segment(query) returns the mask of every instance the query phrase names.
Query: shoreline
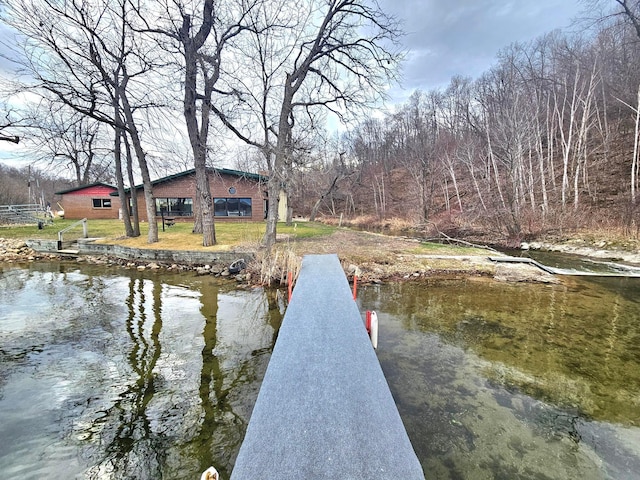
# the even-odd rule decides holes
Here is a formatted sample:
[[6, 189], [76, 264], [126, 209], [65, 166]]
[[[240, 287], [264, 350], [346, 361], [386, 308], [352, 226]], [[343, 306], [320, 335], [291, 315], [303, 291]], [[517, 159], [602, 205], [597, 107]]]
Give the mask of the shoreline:
[[[116, 244], [87, 242], [83, 251], [65, 253], [51, 250], [51, 246], [40, 242], [21, 239], [7, 239], [0, 237], [0, 263], [24, 263], [40, 261], [65, 261], [140, 270], [164, 270], [174, 272], [191, 272], [196, 276], [210, 275], [235, 281], [243, 286], [273, 285], [282, 286], [287, 284], [289, 271], [296, 277], [303, 255], [313, 253], [337, 253], [349, 282], [356, 276], [361, 284], [379, 284], [389, 282], [420, 281], [424, 282], [457, 279], [480, 278], [502, 282], [523, 283], [562, 283], [562, 276], [547, 273], [532, 265], [492, 262], [488, 254], [423, 254], [415, 251], [416, 241], [404, 238], [359, 232], [340, 231], [336, 236], [305, 242], [277, 243], [275, 253], [269, 256], [252, 246], [223, 253], [217, 252], [202, 253], [185, 250], [160, 250], [126, 247]], [[606, 242], [590, 243], [580, 239], [572, 239], [561, 243], [535, 242], [523, 244], [521, 250], [558, 252], [609, 261], [623, 262], [640, 266], [640, 252], [606, 248]], [[246, 263], [246, 268], [239, 272], [230, 272], [229, 267], [233, 261], [242, 258]]]
[[[483, 278], [509, 282], [560, 283], [558, 278], [529, 265], [519, 264], [515, 265], [499, 264], [490, 261], [488, 256], [476, 255], [436, 255], [414, 254], [404, 252], [396, 255], [393, 263], [383, 260], [380, 264], [370, 258], [356, 263], [351, 258], [340, 258], [347, 277], [351, 282], [356, 275], [360, 284], [379, 284], [389, 282], [420, 281], [424, 282], [468, 278]], [[267, 285], [286, 286], [288, 270], [297, 275], [297, 266], [303, 255], [310, 252], [295, 253], [289, 249], [289, 256], [281, 255], [279, 259], [277, 254], [268, 258], [258, 253], [253, 260], [247, 262], [246, 268], [238, 273], [229, 272], [229, 262], [216, 261], [194, 264], [175, 262], [170, 263], [139, 258], [124, 258], [107, 254], [74, 254], [45, 251], [39, 251], [29, 246], [27, 240], [0, 238], [0, 263], [27, 263], [43, 261], [63, 261], [96, 265], [111, 266], [141, 271], [150, 270], [164, 270], [174, 272], [190, 272], [198, 276], [210, 275], [235, 281], [246, 286]], [[240, 252], [233, 257], [243, 256]]]

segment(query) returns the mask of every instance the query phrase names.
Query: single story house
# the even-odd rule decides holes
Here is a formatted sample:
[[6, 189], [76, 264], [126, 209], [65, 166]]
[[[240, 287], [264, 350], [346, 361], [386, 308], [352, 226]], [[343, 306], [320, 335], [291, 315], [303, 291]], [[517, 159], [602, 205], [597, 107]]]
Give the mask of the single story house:
[[115, 219], [119, 218], [120, 204], [120, 199], [111, 195], [115, 192], [117, 196], [117, 187], [101, 182], [91, 184], [56, 192], [55, 194], [61, 196], [61, 205], [64, 212], [64, 217], [70, 219], [80, 219], [84, 218], [93, 219]]
[[[221, 168], [208, 169], [210, 190], [214, 200], [214, 216], [216, 220], [231, 221], [251, 220], [256, 221], [264, 220], [268, 206], [266, 182], [268, 177], [258, 174]], [[116, 187], [105, 183], [95, 183], [62, 191], [55, 193], [62, 196], [61, 204], [65, 212], [65, 218], [72, 219], [114, 219], [121, 218], [120, 206], [121, 202]], [[152, 181], [156, 218], [172, 218], [176, 221], [192, 221], [194, 201], [196, 191], [195, 168]], [[135, 191], [138, 203], [139, 217], [141, 221], [147, 221], [146, 204], [142, 185], [138, 185], [131, 189], [126, 189], [127, 198], [130, 204], [131, 190]], [[285, 219], [287, 210], [286, 195], [281, 192], [279, 206], [279, 219]]]
[[[247, 220], [260, 221], [264, 219], [268, 203], [266, 185], [267, 177], [257, 174], [222, 168], [210, 168], [208, 172], [210, 189], [214, 202], [214, 216], [216, 220]], [[196, 187], [195, 168], [186, 171], [155, 180], [152, 185], [155, 204], [156, 218], [167, 217], [180, 221], [189, 221], [193, 220], [194, 199], [196, 194]], [[136, 193], [140, 220], [147, 221], [146, 206], [142, 184], [133, 188]], [[127, 189], [127, 195], [131, 196], [131, 189]], [[116, 190], [111, 196], [118, 195]]]

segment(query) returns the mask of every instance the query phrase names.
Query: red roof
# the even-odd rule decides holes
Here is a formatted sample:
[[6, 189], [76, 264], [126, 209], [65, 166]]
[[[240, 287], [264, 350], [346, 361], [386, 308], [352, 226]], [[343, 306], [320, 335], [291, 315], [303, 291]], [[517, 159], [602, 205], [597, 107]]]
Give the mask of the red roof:
[[102, 197], [106, 197], [117, 190], [117, 188], [111, 185], [103, 183], [93, 183], [95, 184], [86, 185], [58, 192], [55, 194], [64, 195], [74, 195], [83, 196]]

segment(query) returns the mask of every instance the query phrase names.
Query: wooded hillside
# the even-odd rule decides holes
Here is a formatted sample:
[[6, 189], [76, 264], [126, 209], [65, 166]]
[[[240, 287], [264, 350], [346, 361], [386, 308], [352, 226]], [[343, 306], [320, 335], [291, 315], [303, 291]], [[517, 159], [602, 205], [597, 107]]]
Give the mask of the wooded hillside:
[[313, 214], [314, 204], [322, 215], [365, 216], [368, 223], [400, 217], [420, 226], [434, 221], [440, 229], [486, 231], [515, 243], [529, 236], [564, 228], [624, 228], [628, 234], [638, 235], [638, 106], [640, 102], [640, 36], [624, 18], [614, 16], [610, 21], [597, 23], [597, 28], [575, 36], [555, 31], [528, 44], [514, 44], [502, 50], [496, 64], [477, 80], [455, 77], [445, 89], [414, 93], [406, 103], [382, 119], [367, 118], [344, 141], [344, 152], [300, 175], [294, 207], [303, 214]]

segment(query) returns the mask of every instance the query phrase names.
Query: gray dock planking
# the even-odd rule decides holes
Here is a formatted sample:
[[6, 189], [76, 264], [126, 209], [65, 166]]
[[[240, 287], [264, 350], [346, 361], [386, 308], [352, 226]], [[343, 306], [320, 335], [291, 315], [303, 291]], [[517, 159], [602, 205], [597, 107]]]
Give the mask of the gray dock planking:
[[424, 474], [409, 439], [366, 331], [346, 278], [336, 255], [310, 255], [303, 259], [301, 271], [283, 322], [230, 480], [286, 479], [369, 479], [388, 478], [408, 480], [424, 479]]

